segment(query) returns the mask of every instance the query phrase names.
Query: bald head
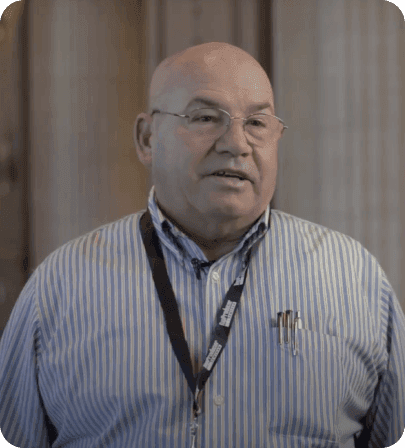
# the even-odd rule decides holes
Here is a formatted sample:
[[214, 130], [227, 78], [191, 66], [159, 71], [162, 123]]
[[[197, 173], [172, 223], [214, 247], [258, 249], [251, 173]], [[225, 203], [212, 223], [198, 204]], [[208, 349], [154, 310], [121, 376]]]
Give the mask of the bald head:
[[203, 85], [214, 81], [223, 82], [235, 82], [241, 90], [263, 90], [268, 92], [270, 102], [274, 103], [270, 82], [263, 68], [253, 57], [243, 50], [230, 44], [218, 42], [211, 42], [188, 48], [169, 57], [162, 61], [156, 69], [152, 77], [149, 95], [149, 109], [167, 109], [174, 95], [181, 89], [189, 89], [196, 85]]
[[[275, 117], [272, 88], [264, 70], [254, 58], [241, 49], [225, 43], [212, 42], [189, 48], [166, 59], [158, 66], [153, 75], [150, 88], [149, 113], [142, 112], [138, 115], [134, 127], [134, 139], [140, 160], [150, 170], [158, 203], [165, 213], [184, 233], [190, 237], [214, 259], [228, 251], [267, 208], [275, 189], [277, 170], [277, 147], [283, 128], [280, 120]], [[212, 173], [232, 169], [247, 174], [239, 179], [216, 176]], [[213, 109], [220, 109], [233, 118], [224, 129], [224, 115]], [[267, 134], [266, 138], [259, 139], [260, 132]], [[161, 113], [151, 114], [156, 108]]]

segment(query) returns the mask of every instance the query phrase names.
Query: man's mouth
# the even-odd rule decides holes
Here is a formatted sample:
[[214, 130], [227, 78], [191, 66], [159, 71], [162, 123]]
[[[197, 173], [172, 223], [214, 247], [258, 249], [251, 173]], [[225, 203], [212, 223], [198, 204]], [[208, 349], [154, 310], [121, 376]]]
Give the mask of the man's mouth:
[[225, 177], [231, 178], [235, 178], [241, 180], [241, 181], [245, 180], [249, 180], [244, 177], [240, 176], [236, 174], [231, 173], [227, 173], [224, 171], [220, 171], [213, 173], [212, 176]]

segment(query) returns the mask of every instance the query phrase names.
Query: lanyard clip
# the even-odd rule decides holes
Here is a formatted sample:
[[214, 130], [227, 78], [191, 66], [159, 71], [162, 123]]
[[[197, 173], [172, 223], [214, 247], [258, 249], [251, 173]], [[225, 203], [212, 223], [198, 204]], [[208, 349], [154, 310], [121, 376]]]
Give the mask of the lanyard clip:
[[191, 432], [192, 435], [195, 435], [197, 431], [199, 424], [197, 422], [197, 417], [195, 417], [193, 422], [190, 424]]
[[198, 417], [202, 412], [202, 410], [198, 403], [198, 398], [201, 396], [202, 390], [199, 390], [198, 385], [197, 385], [194, 397], [193, 413], [194, 419], [192, 423], [190, 425], [192, 440], [192, 448], [195, 448], [196, 438], [198, 428], [199, 424], [197, 423]]
[[195, 417], [193, 422], [192, 422], [190, 426], [191, 428], [192, 444], [192, 448], [195, 448], [196, 437], [198, 426], [199, 426], [197, 422], [197, 417]]
[[201, 416], [202, 411], [201, 407], [197, 404], [195, 402], [195, 405], [193, 411], [194, 420], [195, 422], [200, 414]]
[[201, 406], [199, 405], [198, 401], [201, 396], [202, 392], [197, 385], [195, 392], [194, 398], [194, 402], [193, 409], [195, 418], [201, 414], [202, 412]]

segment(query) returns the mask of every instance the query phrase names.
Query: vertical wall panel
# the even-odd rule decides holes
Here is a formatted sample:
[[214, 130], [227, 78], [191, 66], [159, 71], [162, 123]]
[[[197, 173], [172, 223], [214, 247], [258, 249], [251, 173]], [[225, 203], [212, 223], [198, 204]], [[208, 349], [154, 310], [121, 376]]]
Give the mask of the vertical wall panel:
[[275, 14], [272, 21], [275, 30], [275, 57], [274, 61], [276, 108], [289, 127], [280, 146], [280, 167], [276, 203], [277, 208], [342, 232], [360, 241], [380, 261], [405, 310], [405, 231], [405, 191], [404, 172], [405, 160], [404, 141], [405, 113], [403, 100], [405, 71], [403, 14], [394, 4], [380, 0], [342, 0], [338, 2], [331, 0], [300, 2], [275, 0]]
[[137, 114], [144, 108], [146, 99], [144, 33], [144, 9], [141, 1], [117, 0], [103, 0], [95, 2], [88, 0], [55, 0], [51, 2], [33, 0], [28, 3], [28, 31], [29, 133], [28, 145], [30, 156], [31, 269], [35, 268], [49, 253], [65, 242], [97, 227], [143, 208], [147, 199], [147, 172], [137, 159], [132, 137], [133, 124]]
[[259, 35], [258, 31], [259, 19], [258, 0], [149, 0], [147, 4], [147, 16], [148, 32], [147, 36], [148, 70], [148, 82], [150, 81], [153, 71], [164, 58], [193, 45], [206, 42], [217, 41], [227, 42], [242, 48], [257, 59], [259, 55]]
[[26, 228], [25, 196], [26, 160], [23, 144], [22, 98], [21, 91], [22, 82], [21, 61], [22, 57], [21, 44], [21, 31], [23, 3], [18, 2], [10, 5], [4, 10], [0, 24], [0, 335], [8, 319], [15, 301], [27, 278], [27, 273], [25, 260]]

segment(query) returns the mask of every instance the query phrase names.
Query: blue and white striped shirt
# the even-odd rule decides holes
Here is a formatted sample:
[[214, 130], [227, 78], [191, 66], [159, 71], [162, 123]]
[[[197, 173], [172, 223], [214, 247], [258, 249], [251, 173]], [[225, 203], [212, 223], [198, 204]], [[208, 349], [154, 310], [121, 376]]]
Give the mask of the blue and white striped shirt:
[[[208, 349], [216, 315], [226, 293], [241, 270], [244, 254], [253, 247], [245, 286], [227, 344], [204, 389], [196, 446], [208, 448], [228, 447], [249, 448], [271, 447], [352, 448], [362, 432], [361, 447], [391, 446], [400, 438], [405, 426], [405, 317], [385, 274], [374, 257], [350, 237], [269, 207], [232, 251], [201, 272], [198, 280], [191, 259], [207, 260], [201, 249], [168, 221], [157, 206], [152, 186], [148, 204], [162, 247], [169, 275], [176, 297], [195, 373], [201, 369]], [[0, 427], [6, 439], [15, 446], [26, 448], [113, 448], [146, 447], [185, 448], [191, 444], [192, 395], [171, 345], [140, 232], [141, 211], [99, 228], [60, 247], [41, 263], [27, 282], [15, 306], [0, 343]], [[302, 312], [303, 329], [298, 331], [298, 354], [294, 357], [291, 344], [278, 344], [277, 313], [289, 309]]]

